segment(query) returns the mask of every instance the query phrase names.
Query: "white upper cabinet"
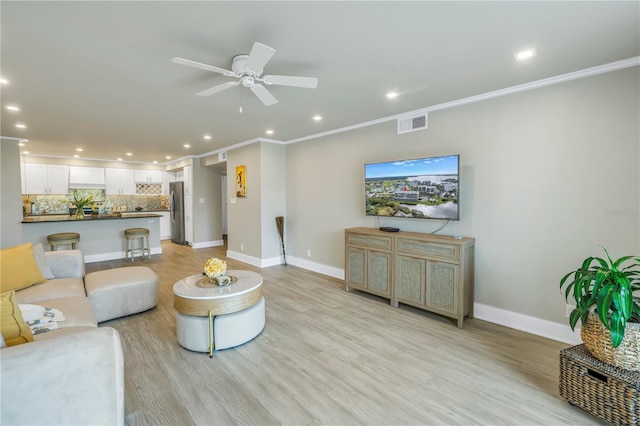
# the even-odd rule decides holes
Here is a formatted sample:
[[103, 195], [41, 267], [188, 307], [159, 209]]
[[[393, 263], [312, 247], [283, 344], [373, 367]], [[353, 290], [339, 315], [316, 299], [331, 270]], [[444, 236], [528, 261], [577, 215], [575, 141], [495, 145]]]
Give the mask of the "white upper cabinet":
[[162, 184], [164, 181], [163, 171], [147, 170], [135, 170], [135, 183], [147, 183]]
[[69, 179], [70, 187], [80, 188], [86, 185], [92, 187], [105, 185], [105, 172], [104, 168], [92, 167], [85, 167], [69, 166]]
[[105, 171], [106, 191], [106, 195], [136, 195], [135, 175], [134, 170], [128, 169], [118, 169], [106, 168]]
[[30, 163], [25, 163], [25, 168], [24, 173], [25, 178], [24, 193], [29, 194], [67, 194], [69, 186], [69, 166], [63, 165], [53, 165]]

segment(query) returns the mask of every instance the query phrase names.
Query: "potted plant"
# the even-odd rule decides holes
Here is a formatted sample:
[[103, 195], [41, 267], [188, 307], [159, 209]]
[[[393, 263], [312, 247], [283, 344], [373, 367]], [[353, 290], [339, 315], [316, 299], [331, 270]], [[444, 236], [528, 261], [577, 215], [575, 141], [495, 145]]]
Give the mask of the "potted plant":
[[589, 257], [584, 260], [581, 267], [565, 275], [560, 282], [560, 288], [565, 288], [565, 300], [577, 307], [570, 313], [569, 323], [573, 331], [579, 319], [582, 323], [581, 338], [592, 355], [604, 362], [625, 368], [640, 371], [640, 294], [635, 292], [640, 291], [640, 258], [635, 256], [625, 256], [613, 261], [605, 248], [606, 259], [598, 257]]

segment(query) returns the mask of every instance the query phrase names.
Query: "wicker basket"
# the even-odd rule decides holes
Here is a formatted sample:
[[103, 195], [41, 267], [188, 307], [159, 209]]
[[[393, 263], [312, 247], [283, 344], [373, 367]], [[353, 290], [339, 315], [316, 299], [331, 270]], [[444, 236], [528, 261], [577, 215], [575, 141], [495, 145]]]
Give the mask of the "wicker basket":
[[592, 313], [588, 316], [587, 323], [582, 325], [581, 332], [581, 338], [589, 352], [596, 358], [605, 363], [624, 369], [634, 371], [640, 371], [640, 323], [627, 323], [623, 340], [617, 348], [613, 348], [610, 337], [610, 332], [604, 326], [596, 314]]
[[570, 403], [615, 425], [640, 425], [640, 373], [618, 368], [602, 362], [589, 354], [584, 345], [580, 345], [565, 349], [560, 352], [560, 365], [559, 394]]

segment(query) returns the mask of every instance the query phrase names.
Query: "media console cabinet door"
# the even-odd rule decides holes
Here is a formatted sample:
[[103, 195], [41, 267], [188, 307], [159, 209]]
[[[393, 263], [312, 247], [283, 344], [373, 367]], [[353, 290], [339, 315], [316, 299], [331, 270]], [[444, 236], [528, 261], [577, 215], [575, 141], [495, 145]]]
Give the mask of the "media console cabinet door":
[[[398, 271], [397, 273], [395, 297], [395, 301], [419, 307], [425, 307], [425, 260], [406, 256], [398, 255], [396, 259], [396, 263]], [[397, 302], [394, 306], [397, 306]]]
[[426, 306], [436, 311], [440, 311], [454, 316], [459, 315], [458, 304], [458, 294], [460, 286], [458, 280], [458, 275], [459, 265], [435, 261], [427, 261], [426, 277], [427, 289], [426, 293], [427, 295]]
[[367, 287], [370, 292], [387, 298], [391, 298], [391, 254], [382, 252], [371, 251], [367, 251], [367, 261], [368, 265], [367, 270]]

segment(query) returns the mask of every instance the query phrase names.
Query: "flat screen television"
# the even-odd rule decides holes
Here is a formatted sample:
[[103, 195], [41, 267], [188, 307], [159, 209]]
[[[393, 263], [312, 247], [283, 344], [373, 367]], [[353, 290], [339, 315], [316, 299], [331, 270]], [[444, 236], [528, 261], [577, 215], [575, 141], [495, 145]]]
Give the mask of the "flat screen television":
[[450, 220], [459, 221], [459, 155], [442, 156], [364, 164], [366, 216]]

